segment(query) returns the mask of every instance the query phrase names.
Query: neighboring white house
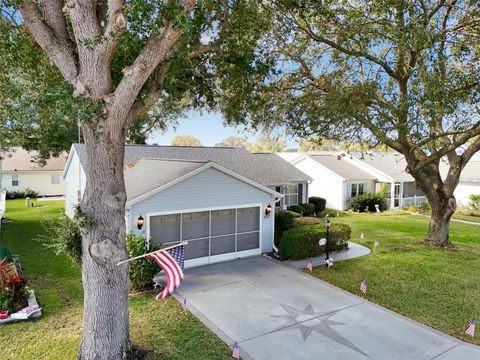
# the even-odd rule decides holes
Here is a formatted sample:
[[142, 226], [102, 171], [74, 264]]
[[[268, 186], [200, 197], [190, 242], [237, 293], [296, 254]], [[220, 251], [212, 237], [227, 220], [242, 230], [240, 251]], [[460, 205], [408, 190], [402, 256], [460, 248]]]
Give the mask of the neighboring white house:
[[[133, 231], [138, 234], [145, 232], [146, 238], [163, 246], [187, 240], [186, 253], [186, 266], [193, 266], [273, 251], [275, 204], [282, 201], [284, 195], [274, 189], [293, 186], [290, 191], [295, 192], [296, 200], [306, 198], [307, 184], [310, 178], [276, 155], [251, 154], [243, 149], [227, 148], [153, 146], [127, 145], [125, 155], [125, 182], [127, 195], [126, 214], [127, 231]], [[70, 152], [64, 174], [65, 182], [65, 207], [67, 215], [72, 216], [74, 205], [82, 198], [85, 187], [85, 175], [82, 164], [86, 159], [84, 145], [74, 144]], [[137, 225], [140, 217], [144, 219], [144, 226], [138, 230]], [[273, 209], [267, 214], [268, 204]]]
[[66, 157], [62, 156], [48, 160], [43, 166], [37, 162], [38, 153], [34, 151], [27, 152], [26, 150], [19, 148], [14, 148], [3, 154], [1, 178], [2, 187], [9, 192], [31, 190], [38, 192], [40, 196], [52, 196], [64, 194], [64, 184], [62, 175], [66, 162]]
[[336, 152], [313, 152], [311, 153], [279, 153], [278, 155], [289, 161], [303, 172], [310, 176], [313, 180], [309, 185], [309, 196], [317, 196], [327, 199], [326, 207], [341, 210], [348, 209], [348, 202], [352, 196], [375, 191], [375, 187], [376, 177], [362, 170], [346, 161]]
[[[475, 154], [462, 171], [459, 182], [455, 190], [454, 195], [457, 201], [457, 206], [468, 206], [470, 202], [469, 195], [480, 195], [480, 154]], [[440, 167], [441, 171], [443, 177], [445, 177], [448, 171], [448, 165], [446, 162], [442, 162]]]
[[413, 204], [418, 206], [426, 202], [423, 192], [417, 187], [412, 176], [405, 172], [406, 162], [401, 154], [390, 152], [313, 152], [309, 153], [292, 153], [278, 153], [282, 157], [313, 178], [309, 191], [309, 196], [319, 196], [327, 199], [327, 206], [336, 209], [348, 209], [348, 200], [355, 195], [368, 192], [386, 191], [389, 196], [387, 200], [387, 205], [389, 209], [403, 208]]
[[349, 153], [343, 152], [340, 156], [347, 161], [372, 175], [376, 177], [375, 191], [379, 191], [383, 189], [389, 196], [387, 200], [387, 204], [390, 209], [394, 209], [405, 208], [411, 205], [419, 206], [425, 203], [426, 199], [422, 190], [416, 185], [415, 180], [411, 175], [406, 172], [407, 163], [403, 155], [396, 152], [372, 152], [355, 152]]

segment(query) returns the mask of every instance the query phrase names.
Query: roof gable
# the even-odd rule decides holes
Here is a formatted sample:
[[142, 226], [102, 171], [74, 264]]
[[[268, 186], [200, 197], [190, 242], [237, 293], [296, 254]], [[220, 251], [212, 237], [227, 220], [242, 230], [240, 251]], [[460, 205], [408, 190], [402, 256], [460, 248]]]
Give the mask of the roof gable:
[[372, 180], [376, 180], [376, 177], [364, 171], [351, 163], [347, 162], [340, 156], [330, 154], [320, 155], [313, 154], [309, 155], [306, 155], [319, 164], [325, 167], [342, 178], [347, 181], [355, 181]]
[[282, 195], [271, 189], [255, 182], [236, 173], [213, 162], [200, 162], [154, 159], [143, 159], [138, 161], [135, 165], [125, 170], [125, 181], [127, 196], [127, 208], [155, 194], [171, 187], [210, 168], [214, 168], [241, 181], [246, 183], [263, 191], [277, 197], [282, 197]]

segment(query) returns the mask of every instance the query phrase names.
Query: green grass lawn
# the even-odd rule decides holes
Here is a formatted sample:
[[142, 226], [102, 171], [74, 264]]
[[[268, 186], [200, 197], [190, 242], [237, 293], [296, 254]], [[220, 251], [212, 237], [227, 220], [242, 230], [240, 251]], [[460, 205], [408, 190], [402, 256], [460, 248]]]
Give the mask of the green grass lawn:
[[467, 215], [461, 214], [454, 214], [453, 217], [455, 219], [465, 220], [468, 221], [480, 223], [480, 216], [476, 215], [478, 216]]
[[314, 268], [313, 275], [353, 293], [360, 294], [359, 285], [365, 274], [368, 284], [368, 299], [374, 302], [452, 335], [473, 343], [480, 344], [480, 337], [471, 338], [463, 333], [473, 316], [480, 317], [480, 227], [455, 222], [451, 223], [451, 240], [455, 245], [455, 249], [437, 249], [421, 243], [427, 232], [429, 219], [423, 216], [401, 215], [397, 214], [390, 216], [384, 214], [354, 215], [338, 218], [332, 218], [331, 221], [348, 224], [352, 229], [352, 241], [360, 243], [360, 232], [365, 234], [363, 245], [372, 248], [375, 240], [381, 244], [376, 252], [368, 256], [336, 263], [332, 269], [327, 271], [324, 267]]
[[[36, 202], [34, 208], [24, 208], [24, 200], [7, 201], [7, 212], [5, 216], [13, 220], [11, 224], [4, 224], [1, 244], [8, 246], [14, 254], [18, 254], [25, 273], [29, 279], [29, 284], [35, 291], [44, 314], [39, 320], [0, 326], [0, 359], [5, 360], [16, 359], [20, 360], [35, 359], [75, 359], [81, 335], [83, 294], [80, 269], [63, 256], [57, 256], [50, 250], [45, 248], [38, 242], [33, 240], [42, 230], [41, 222], [43, 218], [61, 216], [63, 201]], [[190, 313], [184, 314], [179, 303], [172, 298], [159, 302], [155, 300], [153, 294], [130, 296], [131, 333], [134, 344], [148, 351], [148, 359], [231, 359], [231, 350]]]

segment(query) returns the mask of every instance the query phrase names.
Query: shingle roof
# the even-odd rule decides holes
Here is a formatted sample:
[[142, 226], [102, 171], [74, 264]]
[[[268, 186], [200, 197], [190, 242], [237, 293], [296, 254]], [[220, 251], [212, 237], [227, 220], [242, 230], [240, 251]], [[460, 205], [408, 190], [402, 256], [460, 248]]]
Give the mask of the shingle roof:
[[[142, 145], [126, 145], [125, 150], [125, 164], [129, 164], [141, 158], [200, 161], [204, 162], [212, 161], [245, 177], [263, 185], [278, 185], [311, 180], [308, 176], [275, 154], [252, 154], [242, 148], [220, 147], [194, 147], [172, 146]], [[84, 144], [75, 144], [74, 147], [82, 163], [86, 158]]]
[[408, 182], [415, 181], [413, 177], [405, 171], [407, 164], [405, 159], [403, 155], [396, 152], [351, 152], [350, 155], [353, 156], [376, 169], [391, 177], [396, 181], [404, 182]]
[[21, 148], [14, 148], [2, 155], [2, 170], [5, 171], [61, 171], [64, 169], [66, 162], [66, 156], [61, 156], [57, 158], [51, 158], [46, 162], [45, 166], [42, 166], [38, 163], [34, 161], [38, 155], [38, 151], [32, 151], [28, 152]]
[[256, 160], [255, 168], [253, 169], [258, 182], [265, 185], [279, 185], [291, 182], [300, 182], [313, 180], [310, 177], [276, 154], [270, 153], [254, 153], [252, 154]]
[[158, 188], [205, 165], [205, 162], [179, 161], [152, 159], [141, 159], [133, 167], [127, 167], [124, 173], [125, 183], [127, 195], [127, 200], [132, 200], [142, 195]]
[[377, 178], [360, 169], [354, 165], [349, 163], [342, 158], [335, 155], [330, 154], [318, 155], [309, 155], [309, 157], [327, 168], [333, 172], [337, 174], [346, 180], [352, 181], [357, 180], [374, 180]]

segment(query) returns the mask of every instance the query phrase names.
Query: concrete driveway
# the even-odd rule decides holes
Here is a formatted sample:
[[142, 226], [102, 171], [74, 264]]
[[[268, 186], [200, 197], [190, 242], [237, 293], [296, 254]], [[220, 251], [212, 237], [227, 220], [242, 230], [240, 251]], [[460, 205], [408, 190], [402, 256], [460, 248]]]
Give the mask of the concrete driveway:
[[188, 308], [230, 346], [235, 341], [239, 342], [241, 358], [246, 359], [336, 359], [390, 359], [420, 360], [425, 359], [447, 360], [462, 359], [480, 359], [480, 348], [468, 344], [385, 309], [285, 265], [263, 257], [255, 257], [187, 270], [184, 281], [174, 296], [180, 299], [187, 298]]

